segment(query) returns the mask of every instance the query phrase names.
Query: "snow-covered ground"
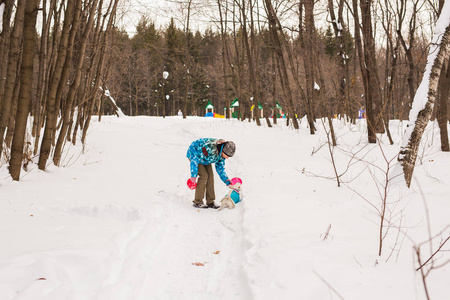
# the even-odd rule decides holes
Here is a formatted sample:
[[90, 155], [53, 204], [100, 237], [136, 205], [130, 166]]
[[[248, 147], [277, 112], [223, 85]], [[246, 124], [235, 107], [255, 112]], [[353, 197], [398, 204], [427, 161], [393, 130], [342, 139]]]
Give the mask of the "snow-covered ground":
[[[449, 235], [450, 215], [450, 154], [440, 152], [437, 126], [429, 125], [410, 191], [401, 184], [389, 188], [386, 209], [387, 234], [379, 257], [380, 213], [388, 160], [391, 173], [404, 128], [397, 121], [391, 123], [395, 144], [391, 146], [383, 136], [381, 146], [368, 144], [363, 122], [351, 125], [335, 120], [339, 147], [334, 150], [337, 171], [341, 176], [341, 188], [333, 178], [334, 172], [324, 130], [319, 120], [317, 135], [311, 136], [304, 120], [299, 131], [286, 127], [283, 120], [275, 128], [257, 127], [254, 123], [208, 118], [103, 117], [101, 122], [92, 123], [85, 147], [66, 145], [63, 167], [49, 166], [45, 173], [32, 164], [28, 173], [23, 172], [20, 182], [11, 181], [5, 165], [0, 168], [0, 299], [125, 299], [221, 299], [225, 300], [326, 299], [426, 299], [414, 247], [443, 231], [441, 237], [421, 246], [421, 260], [425, 261]], [[237, 153], [225, 163], [228, 176], [243, 178], [243, 201], [233, 210], [199, 210], [192, 207], [193, 193], [186, 185], [190, 170], [185, 151], [192, 141], [203, 136], [235, 141]], [[427, 287], [431, 299], [448, 299], [450, 280], [450, 264], [431, 271], [427, 277]], [[436, 266], [450, 260], [449, 243], [435, 256]], [[216, 175], [216, 202], [228, 192]]]

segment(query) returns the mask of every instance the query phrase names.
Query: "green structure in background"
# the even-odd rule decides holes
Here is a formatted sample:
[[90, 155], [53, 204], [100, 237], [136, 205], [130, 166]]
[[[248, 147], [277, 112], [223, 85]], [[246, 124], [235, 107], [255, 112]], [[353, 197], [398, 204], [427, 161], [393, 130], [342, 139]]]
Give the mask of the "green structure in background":
[[[238, 98], [236, 98], [231, 102], [230, 109], [231, 117], [234, 118], [238, 118], [240, 117], [240, 113], [238, 107], [239, 107], [239, 103]], [[272, 115], [274, 114], [277, 108], [278, 112], [276, 113], [276, 117], [281, 119], [284, 115], [282, 106], [279, 105], [278, 101], [276, 101], [276, 108], [272, 108], [270, 109], [274, 112]], [[258, 108], [261, 114], [261, 119], [263, 116], [263, 107], [259, 101], [258, 104]], [[253, 114], [254, 105], [250, 108]], [[226, 108], [224, 108], [224, 113], [225, 115]]]
[[279, 105], [278, 101], [276, 101], [276, 109], [280, 110], [279, 111], [276, 115], [277, 118], [281, 118], [284, 114], [283, 115], [282, 108], [283, 110], [282, 106]]
[[205, 118], [206, 117], [214, 117], [214, 107], [211, 103], [211, 101], [209, 101], [205, 108], [206, 110]]
[[239, 107], [239, 103], [238, 98], [235, 98], [232, 102], [230, 107], [231, 117], [234, 118], [239, 118], [240, 114], [239, 115], [239, 110], [235, 108], [238, 107]]

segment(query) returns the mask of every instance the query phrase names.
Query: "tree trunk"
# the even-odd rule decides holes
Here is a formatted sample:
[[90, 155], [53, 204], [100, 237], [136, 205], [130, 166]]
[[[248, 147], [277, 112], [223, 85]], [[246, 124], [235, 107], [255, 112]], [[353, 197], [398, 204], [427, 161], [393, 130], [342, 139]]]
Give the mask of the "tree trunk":
[[84, 55], [89, 35], [93, 26], [95, 13], [97, 6], [98, 0], [93, 0], [89, 14], [89, 18], [82, 36], [81, 40], [81, 44], [78, 52], [78, 56], [77, 65], [75, 69], [75, 75], [74, 80], [71, 85], [68, 93], [63, 115], [63, 123], [59, 134], [54, 153], [53, 160], [55, 165], [59, 166], [62, 152], [62, 148], [64, 144], [68, 130], [70, 122], [70, 116], [72, 109], [75, 96], [80, 84], [82, 72], [83, 60]]
[[[444, 59], [448, 57], [450, 49], [450, 25], [446, 24], [447, 26], [440, 42], [434, 43], [430, 46], [427, 68], [423, 76], [422, 82], [416, 93], [413, 104], [412, 112], [418, 111], [417, 116], [411, 115], [400, 152], [398, 158], [402, 165], [407, 186], [410, 187], [411, 182], [416, 160], [419, 146], [423, 133], [431, 117], [435, 103], [440, 74]], [[434, 41], [438, 39], [440, 33], [435, 33]], [[438, 51], [435, 57], [432, 54]], [[450, 5], [449, 1], [444, 5]], [[426, 101], [422, 98], [427, 97]], [[437, 23], [439, 24], [439, 19]]]
[[256, 76], [254, 68], [254, 62], [248, 36], [247, 27], [247, 21], [245, 7], [245, 1], [247, 0], [242, 0], [242, 7], [241, 5], [243, 21], [242, 23], [243, 35], [247, 56], [248, 66], [249, 70], [251, 90], [251, 97], [253, 100], [253, 105], [254, 113], [256, 116], [256, 124], [260, 127], [259, 112], [258, 105], [259, 97], [256, 86]]
[[[295, 66], [293, 55], [289, 41], [285, 38], [282, 39], [284, 48], [286, 52], [291, 71], [292, 76], [300, 92], [300, 98], [305, 100], [306, 107], [308, 107], [308, 99], [304, 90], [300, 82], [299, 76], [299, 72], [298, 67]], [[302, 5], [299, 5], [300, 9], [299, 16], [299, 39], [303, 46], [303, 39], [302, 18]], [[277, 18], [275, 18], [277, 22], [278, 28], [281, 28], [282, 26]], [[279, 72], [280, 76], [280, 81], [283, 82], [281, 72]], [[277, 69], [281, 70], [278, 62]], [[304, 55], [304, 51], [301, 54], [302, 57]], [[309, 110], [307, 108], [307, 114], [309, 114]], [[276, 77], [276, 73], [274, 73], [275, 79]], [[308, 119], [315, 119], [312, 117]], [[289, 119], [287, 117], [287, 122]], [[269, 27], [270, 30], [270, 24]], [[314, 123], [311, 124], [314, 125]], [[283, 91], [284, 93], [284, 88]]]
[[241, 80], [243, 77], [243, 65], [241, 57], [241, 51], [239, 50], [238, 39], [238, 32], [236, 28], [236, 22], [237, 24], [236, 15], [236, 0], [233, 3], [233, 22], [232, 20], [233, 28], [233, 38], [235, 49], [235, 62], [234, 64], [237, 68], [237, 72], [232, 66], [233, 80], [236, 90], [237, 97], [239, 102], [239, 106], [235, 107], [238, 119], [242, 119], [244, 116], [244, 108], [243, 93], [242, 88], [243, 84]]
[[441, 71], [440, 79], [439, 81], [440, 95], [438, 99], [437, 119], [439, 126], [440, 130], [441, 146], [441, 150], [445, 152], [449, 152], [450, 150], [449, 143], [447, 126], [448, 120], [448, 105], [447, 105], [449, 97], [450, 79], [450, 65], [447, 61], [447, 66], [444, 65]]
[[[397, 64], [398, 50], [400, 42], [398, 38], [394, 47], [392, 35], [392, 14], [387, 10], [386, 16], [383, 20], [383, 26], [387, 37], [386, 56], [385, 77], [384, 92], [384, 105], [383, 103], [384, 119], [385, 125], [390, 144], [393, 145], [394, 142], [390, 133], [389, 127], [389, 123], [394, 96], [394, 84], [397, 80]], [[387, 8], [389, 5], [388, 0], [384, 0]]]
[[40, 170], [45, 170], [47, 161], [50, 154], [53, 138], [52, 134], [53, 134], [56, 123], [58, 108], [56, 106], [56, 99], [58, 90], [58, 86], [60, 83], [67, 54], [70, 31], [74, 14], [75, 0], [68, 0], [67, 9], [66, 7], [63, 29], [62, 28], [61, 38], [59, 46], [57, 60], [52, 78], [51, 79], [47, 100], [46, 119], [46, 124], [43, 139], [41, 143], [41, 147], [38, 166]]
[[[375, 42], [373, 35], [371, 11], [372, 0], [367, 1], [360, 1], [364, 47], [364, 62], [366, 70], [367, 90], [366, 100], [367, 122], [368, 127], [373, 128], [374, 133], [383, 133], [385, 132], [382, 113], [382, 104], [381, 87], [377, 69]], [[377, 142], [375, 137], [375, 141], [371, 140], [368, 142]]]
[[[332, 111], [331, 102], [329, 98], [327, 103], [324, 105], [328, 121], [328, 123], [330, 130], [332, 144], [333, 146], [337, 146], [337, 142], [333, 124], [333, 115]], [[328, 96], [327, 87], [324, 78], [321, 65], [319, 61], [316, 66], [317, 66], [318, 71], [318, 75], [320, 82], [320, 89], [318, 93], [318, 94], [322, 96], [322, 101], [326, 101], [325, 100]]]
[[[272, 64], [271, 62], [271, 67], [272, 75], [271, 73], [272, 85], [272, 95], [273, 115], [273, 123], [277, 125], [277, 109], [278, 111], [277, 104], [277, 98], [276, 79], [277, 79], [276, 72], [277, 69], [275, 55], [275, 53], [271, 48], [270, 53]], [[273, 40], [272, 36], [270, 36], [271, 42], [271, 44], [273, 44]]]
[[[259, 12], [259, 6], [258, 1], [254, 1], [250, 0], [250, 21], [251, 19], [250, 34], [254, 64], [256, 87], [256, 94], [255, 109], [256, 121], [260, 126], [260, 118], [264, 118], [268, 127], [271, 128], [272, 126], [270, 121], [268, 117], [268, 109], [267, 105], [266, 98], [263, 93], [261, 86], [261, 73], [263, 72], [258, 71], [261, 69], [260, 62], [261, 55], [259, 50], [260, 40], [260, 35], [257, 34], [255, 29], [254, 14], [254, 7], [256, 4], [256, 11]], [[259, 32], [261, 32], [261, 24], [259, 16], [259, 13], [257, 13], [257, 24]], [[259, 104], [261, 104], [262, 110], [262, 115], [259, 108]]]
[[220, 24], [222, 43], [222, 65], [223, 79], [224, 89], [223, 93], [225, 106], [226, 110], [225, 111], [225, 115], [227, 119], [231, 119], [230, 112], [230, 102], [228, 90], [228, 77], [226, 64], [227, 53], [228, 55], [227, 48], [228, 50], [226, 37], [227, 37], [226, 29], [227, 15], [227, 6], [225, 9], [225, 21], [223, 16], [222, 9], [221, 0], [217, 0], [219, 10]]
[[310, 134], [315, 134], [314, 115], [314, 104], [315, 88], [314, 59], [314, 40], [315, 36], [314, 17], [314, 0], [304, 0], [305, 14], [305, 22], [304, 37], [303, 42], [305, 51], [303, 53], [305, 73], [307, 98], [306, 102], [307, 116], [308, 121], [310, 130]]
[[23, 50], [20, 81], [21, 81], [21, 87], [19, 96], [18, 109], [16, 114], [15, 127], [12, 144], [10, 165], [9, 170], [13, 180], [19, 181], [24, 151], [24, 143], [28, 116], [32, 94], [34, 58], [35, 48], [34, 50], [36, 34], [35, 29], [38, 10], [39, 0], [28, 0], [26, 4], [22, 1], [22, 5], [26, 5], [25, 13], [25, 18], [23, 30]]
[[[337, 20], [334, 10], [333, 0], [328, 0], [328, 7], [330, 14], [332, 26], [335, 34], [336, 44], [338, 48], [336, 55], [334, 60], [336, 61], [338, 69], [338, 78], [339, 84], [337, 96], [339, 109], [338, 113], [345, 114], [355, 108], [350, 105], [348, 97], [348, 62], [347, 50], [345, 46], [343, 30], [344, 29], [343, 18], [343, 12], [344, 0], [339, 0], [338, 12], [338, 16]], [[329, 109], [334, 109], [333, 107], [329, 107]], [[332, 110], [331, 114], [332, 116], [333, 112]]]
[[[364, 60], [364, 56], [361, 37], [360, 33], [361, 29], [361, 26], [359, 22], [358, 5], [358, 0], [353, 0], [352, 3], [353, 3], [355, 35], [355, 42], [358, 54], [358, 59], [361, 73], [363, 80], [364, 90], [364, 94], [366, 101], [366, 108], [368, 136], [368, 143], [376, 143], [376, 136], [375, 131], [373, 126], [368, 124], [374, 121], [372, 120], [369, 123], [369, 116], [368, 107], [372, 106], [371, 100], [368, 96], [369, 92], [367, 76], [367, 71]], [[373, 115], [371, 110], [370, 119]]]
[[[441, 72], [439, 85], [440, 93], [437, 114], [437, 118], [440, 130], [441, 144], [441, 150], [445, 152], [449, 152], [450, 151], [448, 134], [447, 123], [449, 119], [448, 116], [448, 106], [450, 83], [450, 64], [447, 58], [447, 65], [444, 64]], [[439, 3], [438, 18], [440, 15], [445, 2], [444, 0], [440, 0]]]
[[163, 77], [163, 81], [162, 92], [163, 90], [162, 97], [162, 115], [164, 119], [166, 115], [166, 90], [165, 86], [167, 81]]
[[188, 8], [185, 33], [185, 54], [186, 76], [186, 83], [184, 99], [182, 107], [183, 107], [183, 118], [186, 119], [189, 90], [190, 80], [190, 66], [191, 68], [190, 59], [191, 56], [190, 51], [190, 42], [189, 38], [190, 24], [190, 20], [191, 10], [192, 0], [188, 0]]
[[[92, 91], [92, 101], [89, 106], [87, 113], [86, 120], [83, 126], [83, 131], [81, 141], [84, 145], [86, 138], [87, 130], [88, 130], [95, 105], [95, 95], [98, 91], [102, 80], [103, 80], [104, 64], [106, 58], [107, 48], [108, 48], [109, 36], [114, 23], [116, 13], [119, 0], [115, 0], [110, 3], [110, 7], [108, 8], [109, 16], [108, 22], [106, 28], [102, 31], [103, 39], [98, 39], [101, 40], [102, 46], [100, 52], [99, 62], [97, 68], [95, 75], [95, 81], [93, 85]], [[104, 16], [104, 21], [108, 14], [107, 12]]]
[[[409, 70], [407, 79], [409, 91], [410, 99], [414, 99], [414, 95], [416, 90], [417, 85], [416, 72], [416, 67], [414, 61], [413, 52], [415, 44], [416, 19], [418, 14], [418, 10], [419, 0], [412, 1], [413, 9], [411, 13], [411, 17], [409, 25], [409, 45], [407, 45], [405, 41], [401, 32], [401, 22], [399, 22], [398, 37], [402, 45], [405, 52], [408, 63]], [[406, 12], [406, 0], [402, 0], [400, 13], [402, 17], [401, 18], [402, 23]]]
[[[14, 90], [13, 92], [11, 109], [8, 123], [6, 135], [4, 141], [6, 147], [10, 148], [15, 128], [15, 118], [17, 110], [19, 95], [21, 83], [20, 78], [20, 70], [14, 86]], [[20, 65], [22, 60], [23, 50], [17, 63]]]
[[[291, 117], [295, 129], [299, 129], [297, 118], [295, 116], [293, 100], [292, 92], [289, 83], [289, 77], [288, 77], [286, 65], [283, 54], [282, 45], [280, 41], [277, 30], [277, 18], [272, 5], [271, 0], [265, 0], [266, 8], [269, 21], [269, 29], [271, 32], [272, 40], [274, 43], [274, 51], [276, 52], [279, 64], [280, 78], [283, 87], [283, 91], [286, 96], [286, 101], [288, 105], [288, 109], [289, 117]], [[278, 32], [279, 30], [282, 35], [282, 28], [278, 28]]]
[[39, 145], [43, 115], [44, 109], [46, 103], [44, 97], [47, 90], [48, 74], [49, 66], [48, 68], [49, 58], [49, 48], [47, 44], [49, 36], [49, 31], [53, 15], [56, 5], [56, 0], [52, 0], [50, 4], [49, 15], [46, 15], [47, 8], [46, 4], [48, 0], [44, 0], [42, 12], [43, 14], [40, 49], [39, 58], [39, 67], [37, 89], [35, 105], [34, 112], [32, 136], [35, 137], [35, 143], [33, 153], [35, 155], [37, 154]]
[[18, 4], [14, 23], [14, 27], [11, 34], [9, 56], [7, 62], [6, 79], [4, 85], [3, 103], [1, 112], [0, 123], [0, 159], [2, 154], [4, 138], [6, 128], [9, 124], [9, 120], [11, 115], [11, 111], [14, 89], [18, 72], [18, 68], [20, 68], [19, 62], [21, 41], [24, 28], [25, 9], [26, 3]]
[[[3, 104], [3, 92], [5, 88], [5, 84], [6, 76], [8, 61], [8, 53], [10, 49], [11, 23], [12, 14], [14, 5], [12, 4], [16, 1], [10, 0], [0, 1], [0, 4], [3, 3], [4, 7], [3, 15], [0, 16], [0, 18], [2, 21], [2, 30], [0, 33], [0, 110]], [[0, 149], [0, 156], [2, 151]], [[0, 142], [0, 147], [2, 144]], [[1, 116], [1, 110], [0, 113]]]

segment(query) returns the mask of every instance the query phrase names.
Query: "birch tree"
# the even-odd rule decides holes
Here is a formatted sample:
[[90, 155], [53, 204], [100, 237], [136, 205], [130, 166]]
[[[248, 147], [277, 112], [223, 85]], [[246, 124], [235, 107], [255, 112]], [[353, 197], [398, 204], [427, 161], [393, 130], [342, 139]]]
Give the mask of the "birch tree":
[[426, 68], [420, 85], [416, 92], [410, 113], [409, 120], [401, 148], [398, 158], [403, 168], [404, 176], [407, 186], [410, 187], [411, 182], [420, 143], [422, 137], [425, 129], [431, 117], [435, 103], [441, 70], [445, 59], [448, 59], [450, 51], [450, 1], [446, 1], [436, 25], [435, 31], [429, 51]]

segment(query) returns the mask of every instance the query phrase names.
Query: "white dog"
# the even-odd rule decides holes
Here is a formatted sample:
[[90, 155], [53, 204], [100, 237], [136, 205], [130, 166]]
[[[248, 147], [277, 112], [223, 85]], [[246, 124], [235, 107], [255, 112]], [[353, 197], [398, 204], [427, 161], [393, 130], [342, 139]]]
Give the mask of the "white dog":
[[229, 187], [233, 188], [228, 192], [226, 196], [221, 199], [221, 205], [219, 209], [220, 210], [227, 207], [230, 209], [234, 209], [236, 203], [238, 203], [241, 201], [241, 197], [240, 193], [241, 189], [241, 185], [240, 183], [236, 183], [235, 185]]

